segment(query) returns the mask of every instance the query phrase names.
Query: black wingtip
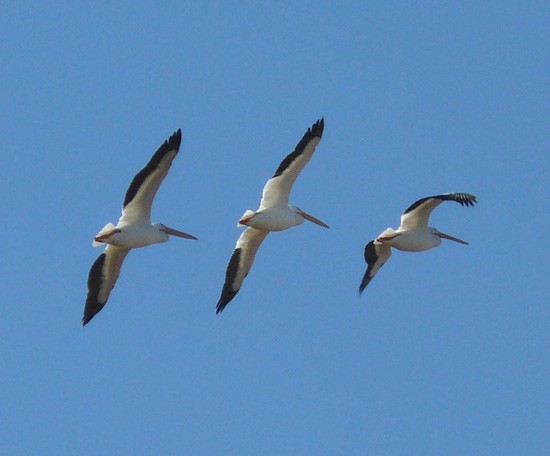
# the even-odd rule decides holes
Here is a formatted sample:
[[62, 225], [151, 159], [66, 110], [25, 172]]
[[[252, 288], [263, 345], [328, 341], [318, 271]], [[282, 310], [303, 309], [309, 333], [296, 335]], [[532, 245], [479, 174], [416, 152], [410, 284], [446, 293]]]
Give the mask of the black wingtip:
[[82, 325], [85, 326], [95, 315], [101, 311], [105, 304], [98, 301], [98, 294], [103, 278], [103, 268], [106, 258], [106, 253], [101, 253], [95, 261], [90, 269], [87, 282], [88, 291], [84, 308], [82, 320]]
[[455, 194], [455, 198], [454, 200], [463, 206], [474, 206], [474, 204], [477, 204], [477, 197], [474, 195], [466, 193], [457, 193]]
[[294, 151], [287, 155], [283, 161], [280, 164], [272, 178], [280, 176], [287, 168], [304, 150], [307, 145], [312, 139], [317, 138], [321, 139], [323, 134], [324, 128], [324, 117], [320, 118], [310, 127], [308, 129], [295, 148]]
[[171, 135], [168, 140], [165, 141], [166, 146], [170, 148], [171, 149], [179, 149], [181, 144], [182, 135], [181, 128], [177, 128], [179, 129]]
[[91, 308], [90, 308], [88, 302], [82, 318], [82, 326], [86, 326], [99, 312], [103, 309], [104, 305], [101, 305], [97, 302], [94, 304], [99, 307]]
[[222, 298], [221, 297], [216, 306], [216, 315], [217, 315], [222, 312], [227, 304], [227, 302], [223, 302]]
[[462, 206], [472, 206], [477, 203], [477, 197], [474, 195], [466, 193], [444, 193], [446, 194], [435, 195], [422, 198], [415, 202], [405, 210], [403, 214], [411, 212], [425, 202], [431, 199], [438, 199], [444, 201], [453, 201], [458, 203]]
[[378, 259], [378, 255], [376, 251], [375, 240], [371, 240], [365, 247], [364, 252], [364, 259], [368, 266], [361, 283], [359, 289], [359, 295], [361, 295], [367, 286], [373, 278], [370, 274], [374, 265]]
[[313, 135], [317, 137], [322, 138], [323, 133], [324, 129], [324, 117], [321, 117], [321, 119], [317, 120], [312, 126], [310, 130]]
[[149, 174], [157, 167], [166, 153], [175, 150], [178, 152], [181, 144], [182, 136], [181, 128], [179, 129], [166, 140], [162, 144], [153, 155], [145, 167], [138, 172], [131, 182], [124, 199], [123, 204], [123, 208], [127, 206], [132, 200], [134, 198], [140, 187]]
[[86, 305], [82, 319], [82, 326], [86, 326], [103, 308], [105, 306], [100, 304], [96, 301], [93, 305], [93, 309], [91, 306], [91, 303], [87, 302]]
[[[174, 150], [179, 151], [181, 145], [182, 135], [181, 128], [177, 129], [169, 138], [165, 140], [157, 150], [148, 164], [151, 165], [153, 161], [156, 166], [162, 157], [162, 154], [167, 151]], [[157, 156], [155, 161], [153, 159]]]
[[238, 292], [233, 292], [229, 294], [222, 294], [216, 306], [216, 315], [220, 314], [234, 297], [237, 293]]
[[368, 269], [365, 273], [361, 283], [359, 287], [359, 296], [361, 296], [361, 295], [365, 289], [372, 279], [373, 278], [368, 276], [369, 272]]
[[224, 283], [219, 300], [216, 306], [216, 314], [220, 314], [236, 295], [239, 292], [240, 288], [235, 290], [233, 284], [239, 268], [240, 260], [242, 249], [237, 247], [233, 252], [233, 253], [230, 259], [226, 270]]

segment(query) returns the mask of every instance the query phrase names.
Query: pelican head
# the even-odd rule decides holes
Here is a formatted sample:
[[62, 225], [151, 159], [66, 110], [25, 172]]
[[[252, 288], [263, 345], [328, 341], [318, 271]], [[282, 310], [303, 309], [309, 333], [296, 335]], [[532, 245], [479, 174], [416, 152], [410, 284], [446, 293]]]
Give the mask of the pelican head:
[[330, 228], [329, 226], [320, 220], [307, 213], [303, 211], [299, 208], [295, 206], [289, 206], [290, 209], [297, 214], [301, 216], [306, 220], [310, 221], [318, 225], [328, 229]]
[[433, 234], [439, 238], [452, 240], [452, 241], [463, 244], [468, 245], [469, 245], [469, 243], [465, 241], [447, 234], [441, 232], [435, 228], [430, 228]]
[[156, 223], [152, 225], [160, 231], [167, 234], [167, 235], [171, 235], [187, 239], [197, 240], [198, 239], [194, 236], [190, 234], [180, 231], [174, 229], [166, 226], [166, 225], [160, 223]]

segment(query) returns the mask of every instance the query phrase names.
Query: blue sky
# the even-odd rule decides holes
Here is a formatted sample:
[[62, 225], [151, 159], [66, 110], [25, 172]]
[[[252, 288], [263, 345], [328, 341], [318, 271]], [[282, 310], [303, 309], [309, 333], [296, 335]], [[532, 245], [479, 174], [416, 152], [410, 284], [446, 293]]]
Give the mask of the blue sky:
[[[2, 66], [0, 70], [3, 236], [0, 336], [0, 454], [172, 455], [189, 454], [282, 455], [487, 455], [550, 454], [550, 391], [548, 278], [549, 56], [550, 9], [544, 2], [200, 2], [20, 2], [6, 4], [0, 17]], [[92, 236], [109, 221], [117, 221], [126, 186], [160, 144], [178, 127], [183, 131], [182, 149], [155, 200], [153, 219], [198, 236], [198, 242], [179, 240], [130, 252], [107, 307], [84, 329], [81, 324], [88, 270], [100, 251], [91, 247]], [[326, 122], [323, 139], [295, 185], [290, 201], [330, 224], [331, 231], [309, 224], [268, 236], [241, 291], [222, 315], [214, 315], [227, 263], [240, 232], [235, 223], [246, 208], [256, 209], [263, 185], [309, 126], [322, 115]], [[400, 213], [419, 197], [451, 191], [474, 193], [480, 201], [473, 209], [446, 202], [433, 213], [431, 225], [471, 242], [468, 247], [448, 242], [423, 254], [396, 252], [359, 299], [357, 289], [364, 271], [363, 246], [388, 226], [397, 227]]]

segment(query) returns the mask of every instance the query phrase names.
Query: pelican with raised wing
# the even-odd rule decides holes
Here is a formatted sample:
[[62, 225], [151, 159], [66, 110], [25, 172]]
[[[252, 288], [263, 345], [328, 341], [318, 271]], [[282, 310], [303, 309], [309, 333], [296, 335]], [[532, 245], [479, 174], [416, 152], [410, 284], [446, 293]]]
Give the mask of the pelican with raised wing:
[[401, 223], [398, 229], [388, 228], [377, 237], [366, 245], [364, 253], [367, 268], [359, 288], [360, 295], [368, 284], [391, 255], [391, 247], [404, 251], [414, 252], [423, 251], [439, 246], [445, 238], [463, 244], [469, 244], [460, 239], [441, 232], [434, 228], [428, 226], [430, 215], [435, 208], [445, 201], [454, 201], [464, 206], [473, 206], [477, 201], [476, 196], [465, 193], [447, 193], [423, 198], [410, 205], [401, 216]]
[[321, 118], [308, 129], [294, 150], [281, 162], [274, 175], [269, 179], [264, 187], [260, 204], [257, 211], [247, 210], [239, 220], [238, 226], [248, 226], [238, 239], [226, 271], [225, 282], [216, 309], [217, 314], [223, 311], [229, 302], [233, 299], [240, 289], [244, 280], [251, 268], [258, 248], [269, 232], [274, 231], [281, 231], [302, 224], [305, 219], [325, 228], [329, 228], [326, 224], [295, 206], [289, 205], [289, 198], [292, 187], [298, 175], [311, 158], [322, 137], [325, 119]]
[[133, 179], [127, 191], [122, 208], [122, 214], [117, 225], [109, 223], [94, 237], [93, 246], [95, 247], [107, 244], [106, 249], [99, 256], [91, 267], [88, 278], [88, 290], [82, 322], [84, 326], [104, 307], [119, 275], [120, 269], [126, 256], [131, 249], [169, 241], [169, 234], [188, 239], [198, 239], [191, 235], [168, 227], [159, 223], [151, 224], [150, 217], [152, 202], [159, 187], [166, 176], [174, 159], [178, 153], [181, 142], [181, 130], [179, 130], [161, 145], [144, 168]]

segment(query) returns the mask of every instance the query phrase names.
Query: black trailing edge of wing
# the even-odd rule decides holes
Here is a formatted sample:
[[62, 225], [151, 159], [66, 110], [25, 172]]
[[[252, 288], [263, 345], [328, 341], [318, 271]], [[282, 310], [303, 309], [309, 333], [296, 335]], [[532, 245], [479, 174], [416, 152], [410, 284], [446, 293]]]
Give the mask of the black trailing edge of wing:
[[297, 145], [294, 151], [289, 154], [281, 163], [272, 177], [273, 178], [280, 176], [291, 163], [302, 153], [309, 142], [315, 137], [322, 138], [324, 127], [324, 118], [321, 118], [309, 128], [300, 141]]
[[99, 293], [103, 280], [103, 268], [106, 258], [106, 254], [102, 252], [93, 264], [89, 272], [88, 281], [87, 280], [88, 291], [82, 321], [83, 327], [104, 307], [105, 303], [101, 304], [98, 300]]
[[230, 301], [235, 297], [239, 290], [235, 290], [232, 286], [234, 282], [238, 272], [240, 260], [241, 253], [241, 249], [237, 247], [234, 251], [228, 264], [225, 277], [225, 282], [221, 294], [220, 298], [216, 306], [216, 315], [222, 312]]
[[123, 204], [123, 208], [130, 203], [149, 174], [155, 170], [166, 153], [174, 150], [179, 151], [182, 136], [181, 129], [179, 129], [171, 135], [158, 149], [151, 158], [147, 164], [133, 179], [127, 191]]
[[375, 249], [374, 240], [372, 240], [365, 246], [364, 255], [365, 260], [368, 266], [361, 283], [359, 289], [359, 294], [361, 294], [373, 278], [370, 274], [374, 265], [378, 258], [378, 256]]
[[405, 210], [404, 215], [414, 210], [422, 204], [427, 201], [431, 199], [438, 199], [444, 201], [453, 201], [457, 202], [463, 206], [472, 206], [477, 203], [477, 199], [474, 195], [466, 193], [450, 193], [446, 194], [431, 196], [423, 198], [413, 203], [410, 207]]

